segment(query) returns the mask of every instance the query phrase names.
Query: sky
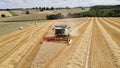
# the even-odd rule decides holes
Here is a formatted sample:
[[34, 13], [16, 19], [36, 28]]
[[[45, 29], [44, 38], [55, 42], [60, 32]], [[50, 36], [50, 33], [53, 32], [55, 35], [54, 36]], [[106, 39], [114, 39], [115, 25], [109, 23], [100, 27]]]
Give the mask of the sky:
[[120, 0], [0, 0], [0, 9], [13, 8], [28, 8], [31, 7], [29, 8], [36, 7], [85, 7], [97, 5], [120, 5]]

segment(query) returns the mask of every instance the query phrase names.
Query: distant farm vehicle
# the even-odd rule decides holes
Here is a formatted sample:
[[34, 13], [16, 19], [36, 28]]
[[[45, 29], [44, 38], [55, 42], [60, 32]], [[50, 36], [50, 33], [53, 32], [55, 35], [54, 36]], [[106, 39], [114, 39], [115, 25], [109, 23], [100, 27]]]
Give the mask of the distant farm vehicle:
[[68, 44], [71, 44], [72, 40], [70, 38], [70, 28], [72, 28], [66, 25], [55, 25], [52, 29], [54, 33], [54, 36], [49, 37], [45, 36], [44, 35], [43, 40], [50, 41], [67, 41]]

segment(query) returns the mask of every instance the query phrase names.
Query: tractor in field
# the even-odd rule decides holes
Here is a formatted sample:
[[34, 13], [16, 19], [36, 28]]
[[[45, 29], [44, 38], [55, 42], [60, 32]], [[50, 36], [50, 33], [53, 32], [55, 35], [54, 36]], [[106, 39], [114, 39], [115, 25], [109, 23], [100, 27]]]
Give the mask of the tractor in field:
[[71, 44], [72, 40], [70, 38], [70, 32], [71, 30], [70, 29], [71, 27], [67, 25], [55, 25], [52, 29], [53, 33], [54, 31], [54, 36], [48, 37], [44, 36], [43, 40], [50, 41], [65, 41], [69, 44]]

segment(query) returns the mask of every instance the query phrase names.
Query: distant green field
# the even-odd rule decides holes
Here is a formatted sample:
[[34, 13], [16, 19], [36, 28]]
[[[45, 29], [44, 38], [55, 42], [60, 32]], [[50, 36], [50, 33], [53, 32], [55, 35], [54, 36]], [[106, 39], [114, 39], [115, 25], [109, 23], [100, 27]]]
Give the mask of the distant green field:
[[17, 16], [17, 14], [12, 11], [9, 11], [9, 13], [13, 16]]
[[[34, 21], [24, 21], [22, 22], [0, 22], [0, 36], [14, 31], [19, 30], [19, 26], [20, 28], [21, 26], [24, 27], [29, 25], [30, 24], [36, 22]], [[35, 21], [38, 23], [44, 22], [42, 20], [40, 21]]]

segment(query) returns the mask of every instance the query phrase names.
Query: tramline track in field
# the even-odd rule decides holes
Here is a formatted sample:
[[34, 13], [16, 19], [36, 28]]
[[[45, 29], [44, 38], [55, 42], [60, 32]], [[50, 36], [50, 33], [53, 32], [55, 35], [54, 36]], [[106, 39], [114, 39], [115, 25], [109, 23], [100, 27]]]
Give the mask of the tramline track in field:
[[[38, 27], [35, 27], [33, 31], [30, 33], [28, 33], [29, 37], [28, 36], [28, 41], [17, 49], [16, 52], [15, 52], [8, 57], [2, 64], [3, 65], [7, 65], [9, 67], [12, 65], [12, 66], [16, 66], [18, 65], [11, 64], [7, 64], [10, 63], [16, 63], [20, 62], [23, 58], [24, 56], [25, 58], [26, 54], [30, 52], [30, 50], [36, 46], [36, 42], [39, 42], [40, 41], [39, 36], [41, 30], [42, 32], [42, 29], [45, 25], [46, 27], [45, 23], [43, 27], [43, 25]], [[16, 62], [12, 62], [16, 60], [17, 60]], [[46, 22], [46, 24], [47, 24], [47, 23]], [[33, 40], [35, 41], [32, 41]], [[34, 45], [34, 46], [33, 47], [33, 45]], [[21, 57], [21, 58], [20, 59], [20, 57]]]
[[107, 18], [108, 20], [118, 23], [120, 26], [120, 19], [111, 18]]
[[120, 23], [115, 22], [106, 18], [102, 18], [103, 20], [112, 25], [115, 26], [115, 27], [120, 29], [120, 26], [119, 28], [120, 24]]
[[[2, 49], [1, 53], [2, 53], [0, 56], [2, 59], [0, 59], [1, 60], [2, 60], [4, 55], [4, 58], [9, 56], [10, 54], [14, 52], [21, 46], [23, 45], [21, 44], [25, 44], [23, 43], [27, 42], [29, 35], [27, 37], [26, 35], [31, 32], [31, 29], [29, 30], [28, 31], [21, 34], [19, 38], [18, 36], [18, 39], [14, 39], [16, 40], [16, 42], [12, 40], [11, 42], [14, 42], [12, 44], [8, 43], [7, 48]], [[3, 47], [5, 46], [6, 48], [5, 43]], [[32, 29], [34, 29], [33, 27]]]
[[[32, 28], [28, 30], [24, 30], [24, 32], [22, 32], [18, 35], [16, 37], [16, 35], [5, 41], [2, 41], [1, 45], [0, 43], [0, 49], [5, 50], [4, 49], [4, 47], [10, 48], [9, 47], [9, 46], [14, 44], [15, 42], [16, 41], [19, 39], [20, 39], [21, 36], [28, 33], [29, 32], [30, 32], [33, 27], [30, 27]], [[12, 42], [13, 44], [9, 44]], [[6, 43], [6, 41], [7, 41], [7, 42]], [[6, 45], [7, 44], [9, 45]], [[1, 50], [0, 51], [1, 53]]]
[[[93, 27], [92, 41], [91, 45], [90, 56], [89, 60], [88, 67], [85, 68], [102, 68], [100, 67], [105, 68], [116, 68], [114, 61], [112, 58], [113, 58], [111, 54], [111, 52], [107, 43], [103, 35], [102, 36], [102, 32], [100, 30], [99, 26], [97, 24], [96, 20], [98, 20], [98, 18], [95, 18], [94, 22], [92, 23], [94, 24]], [[101, 24], [102, 24], [102, 22], [98, 22]], [[99, 56], [99, 60], [98, 58]]]
[[[91, 18], [69, 19], [65, 20], [67, 19], [49, 21], [46, 23], [39, 24], [30, 26], [29, 27], [22, 30], [18, 31], [8, 34], [8, 39], [6, 34], [2, 37], [0, 37], [0, 68], [102, 68], [119, 68], [120, 66], [120, 27], [118, 22], [113, 20], [117, 20], [116, 19], [106, 18], [101, 18], [93, 17]], [[71, 45], [66, 46], [68, 45], [66, 43], [62, 43], [62, 41], [50, 42], [44, 41], [42, 40], [44, 35], [48, 36], [54, 34], [50, 30], [52, 26], [52, 25], [59, 24], [64, 24], [71, 25], [73, 31], [70, 32], [72, 41]]]
[[[50, 29], [52, 24], [50, 23], [45, 25], [47, 28], [39, 30], [34, 34], [36, 34], [34, 38], [34, 39], [38, 37], [39, 38], [35, 40], [34, 45], [36, 46], [31, 46], [31, 48], [29, 48], [29, 52], [27, 52], [25, 56], [24, 55], [24, 59], [23, 57], [19, 62], [20, 62], [18, 65], [19, 67], [24, 68], [29, 68], [36, 54], [39, 49], [40, 47], [41, 49], [41, 42], [43, 42], [43, 40], [42, 40], [44, 35], [50, 30], [49, 27]], [[29, 56], [31, 55], [31, 53], [33, 57], [30, 58]], [[39, 33], [43, 31], [44, 31], [43, 33]], [[39, 36], [36, 36], [37, 35]], [[33, 53], [34, 53], [34, 54], [33, 55]], [[27, 61], [26, 62], [26, 60], [27, 60]], [[28, 61], [29, 61], [29, 62], [28, 63]]]
[[114, 18], [110, 17], [109, 19], [110, 19], [116, 22], [120, 23], [120, 18]]
[[112, 39], [116, 41], [116, 42], [120, 47], [120, 37], [119, 39], [120, 35], [120, 29], [119, 29], [116, 27], [112, 25], [106, 23], [109, 23], [105, 21], [102, 20], [104, 19], [98, 18], [99, 20], [99, 22], [103, 23], [101, 24], [107, 31], [112, 37]]
[[10, 33], [6, 35], [1, 36], [0, 39], [0, 43], [2, 43], [2, 44], [7, 42], [11, 40], [7, 40], [12, 38], [16, 36], [17, 36], [22, 33], [23, 33], [33, 27], [33, 25], [32, 25], [30, 26], [29, 26], [23, 30], [19, 31], [17, 31]]
[[7, 43], [10, 45], [6, 47], [8, 48], [6, 48], [2, 49], [1, 53], [3, 54], [0, 55], [1, 59], [3, 55], [4, 57], [4, 58], [8, 56], [6, 55], [9, 55], [13, 52], [17, 50], [19, 47], [24, 46], [22, 45], [28, 41], [31, 34], [30, 35], [31, 31], [32, 31], [36, 29], [37, 28], [41, 29], [42, 28], [44, 27], [42, 26], [43, 27], [39, 26], [41, 27], [34, 26], [34, 28], [32, 27], [31, 29], [27, 30], [27, 33], [26, 31], [20, 35], [21, 37], [22, 38], [18, 37], [18, 41], [16, 38], [16, 42], [14, 41], [10, 41], [14, 43], [13, 44]]
[[114, 29], [118, 32], [120, 32], [119, 28], [106, 21], [101, 18], [99, 18], [103, 23], [104, 21], [104, 25], [105, 24], [112, 28], [113, 29]]
[[[99, 20], [96, 20], [97, 24], [99, 27], [104, 37], [108, 44], [109, 49], [110, 47], [111, 55], [113, 56], [114, 62], [117, 68], [119, 68], [120, 66], [120, 57], [119, 59], [120, 53], [120, 47], [118, 43], [117, 45], [117, 41], [113, 39], [112, 35], [113, 36], [115, 36], [110, 33], [109, 32], [108, 30], [110, 30], [110, 29], [106, 29], [104, 24], [103, 26], [103, 22], [102, 25]], [[119, 39], [118, 41], [120, 41]]]

